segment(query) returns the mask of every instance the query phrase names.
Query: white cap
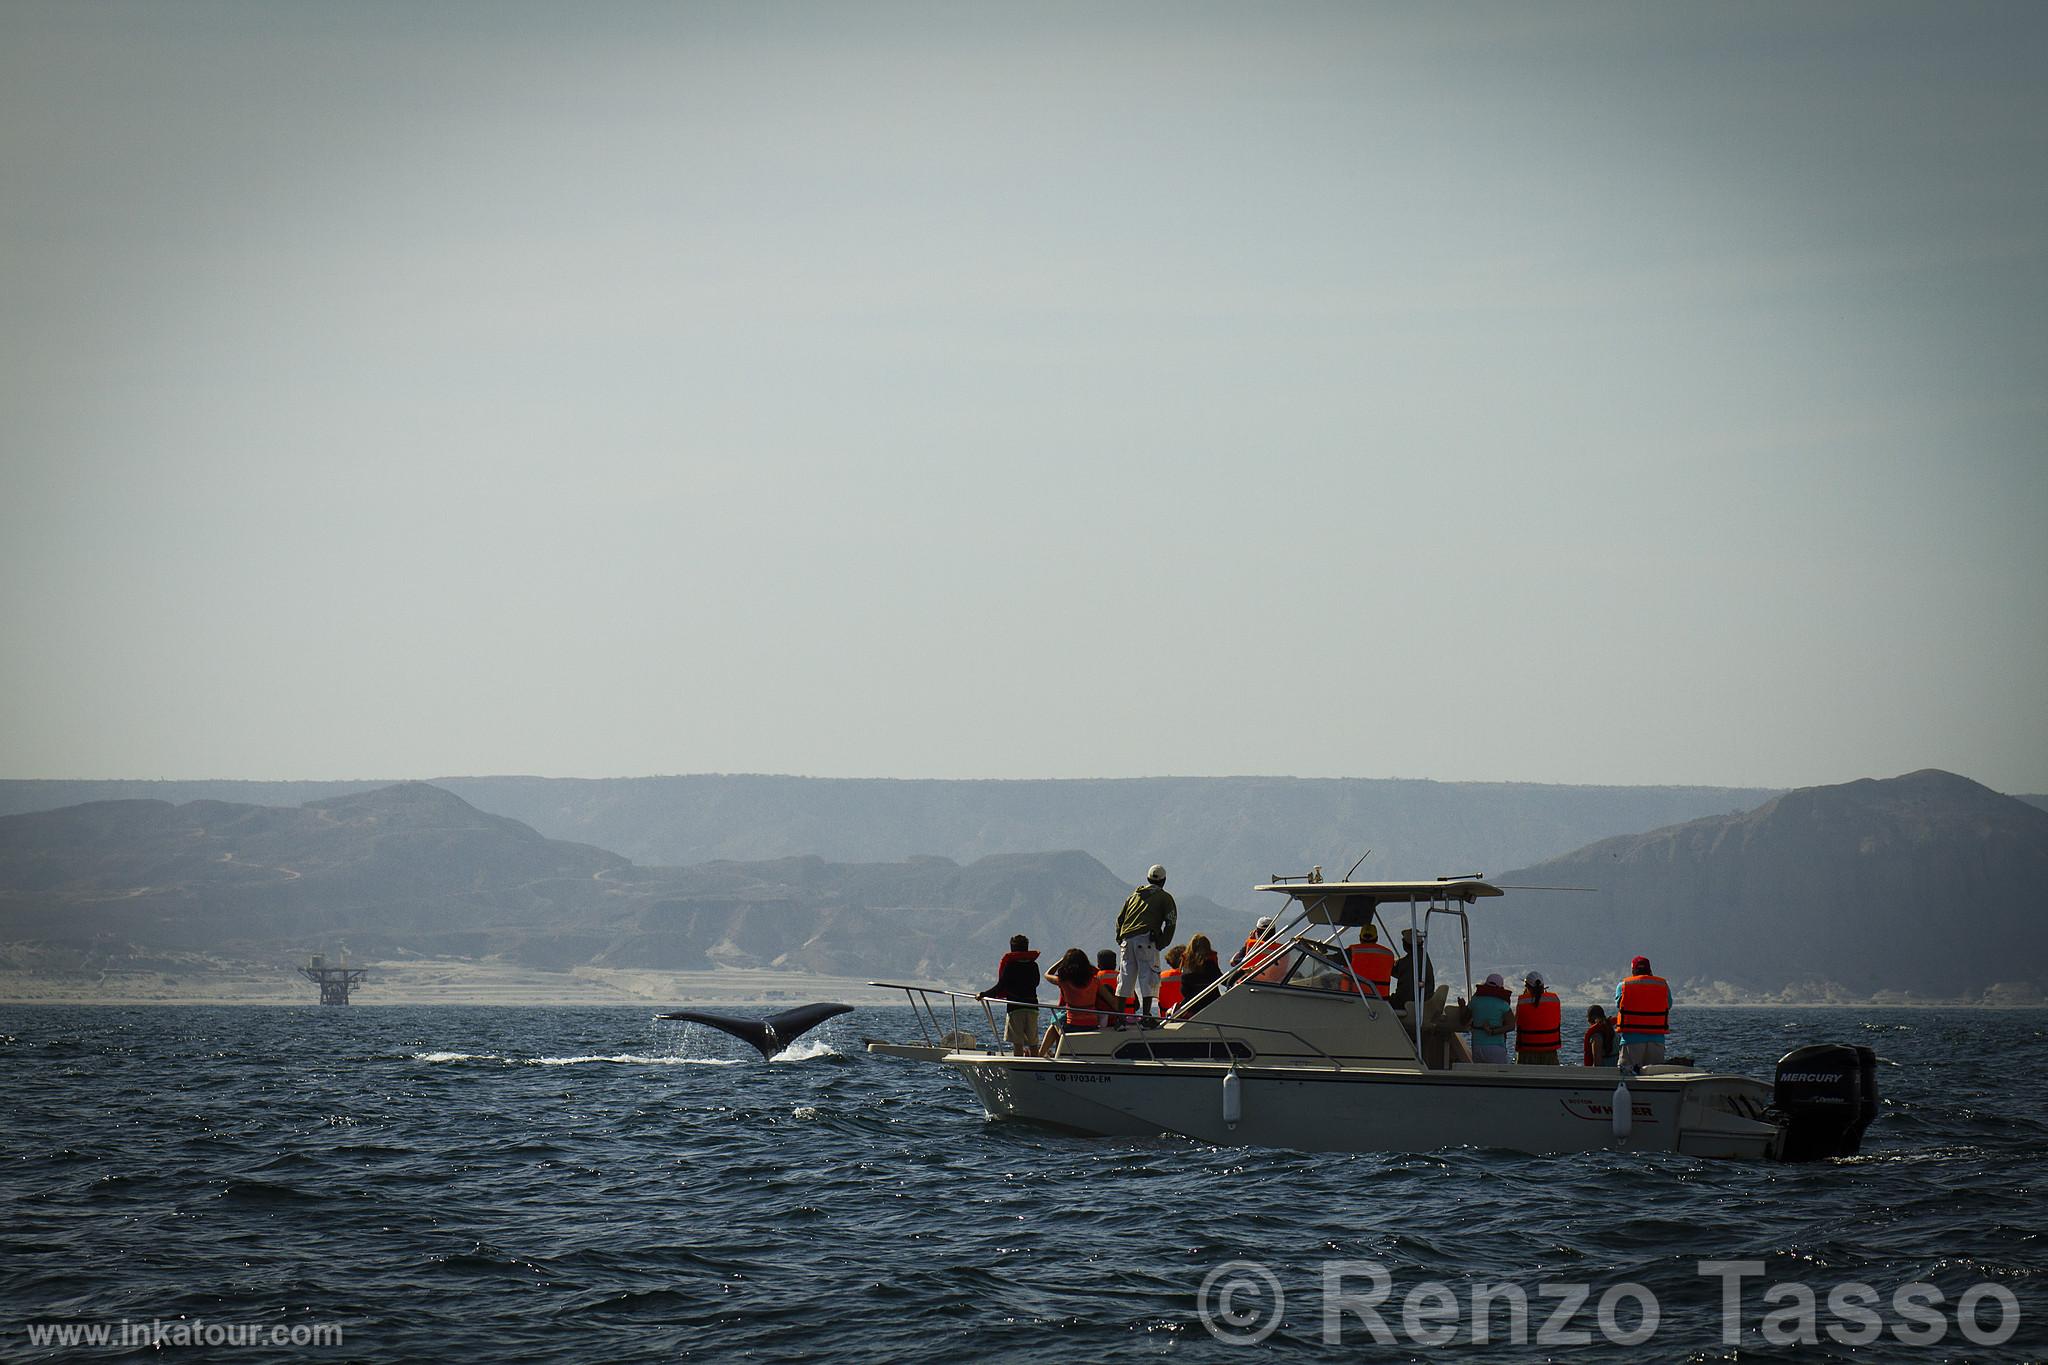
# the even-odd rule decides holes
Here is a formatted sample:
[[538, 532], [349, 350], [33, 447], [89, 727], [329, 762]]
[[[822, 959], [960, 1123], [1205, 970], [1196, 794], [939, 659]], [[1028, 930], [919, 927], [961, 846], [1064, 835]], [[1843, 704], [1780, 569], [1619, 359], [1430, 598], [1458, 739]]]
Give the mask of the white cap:
[[1268, 929], [1274, 927], [1274, 919], [1270, 916], [1262, 916], [1256, 921], [1255, 929]]
[[1166, 877], [1166, 871], [1163, 865], [1153, 864], [1148, 872], [1148, 881], [1155, 883], [1163, 883]]

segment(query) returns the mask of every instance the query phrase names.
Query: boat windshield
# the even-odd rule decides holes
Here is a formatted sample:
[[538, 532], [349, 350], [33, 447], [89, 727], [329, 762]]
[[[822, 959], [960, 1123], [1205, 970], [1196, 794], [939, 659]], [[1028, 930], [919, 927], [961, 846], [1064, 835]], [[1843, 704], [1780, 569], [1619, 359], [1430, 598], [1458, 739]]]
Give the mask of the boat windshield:
[[1307, 940], [1299, 940], [1257, 967], [1250, 979], [1261, 984], [1277, 984], [1295, 988], [1339, 992], [1352, 990], [1351, 979], [1343, 963], [1329, 947]]

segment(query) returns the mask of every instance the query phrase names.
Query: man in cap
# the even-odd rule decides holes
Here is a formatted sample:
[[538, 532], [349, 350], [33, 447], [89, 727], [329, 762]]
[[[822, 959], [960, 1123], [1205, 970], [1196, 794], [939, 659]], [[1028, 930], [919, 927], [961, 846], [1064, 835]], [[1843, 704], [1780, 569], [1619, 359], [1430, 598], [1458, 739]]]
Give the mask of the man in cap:
[[1630, 976], [1618, 983], [1616, 990], [1616, 1032], [1620, 1049], [1619, 1064], [1625, 1071], [1634, 1072], [1647, 1065], [1664, 1062], [1672, 999], [1670, 988], [1664, 978], [1654, 975], [1648, 957], [1639, 955], [1632, 959]]
[[1349, 966], [1360, 987], [1381, 998], [1390, 996], [1392, 971], [1396, 954], [1379, 942], [1376, 925], [1368, 923], [1360, 927], [1358, 942], [1350, 947], [1347, 954]]
[[1177, 921], [1177, 908], [1173, 897], [1164, 888], [1166, 869], [1157, 863], [1148, 870], [1146, 883], [1133, 891], [1124, 904], [1116, 922], [1115, 934], [1119, 947], [1119, 969], [1116, 990], [1121, 998], [1138, 998], [1143, 1025], [1149, 1027], [1157, 1024], [1154, 1008], [1159, 989], [1161, 952], [1172, 940]]
[[[1415, 949], [1415, 937], [1413, 929], [1404, 927], [1401, 931], [1403, 954], [1396, 962], [1392, 970], [1393, 990], [1389, 1003], [1397, 1010], [1408, 1007], [1416, 994]], [[1425, 1002], [1435, 993], [1436, 985], [1433, 964], [1425, 951], [1422, 955], [1422, 978], [1421, 997]]]
[[1234, 955], [1230, 965], [1235, 968], [1246, 964], [1259, 953], [1260, 948], [1271, 938], [1275, 930], [1275, 922], [1272, 916], [1260, 916], [1238, 952]]

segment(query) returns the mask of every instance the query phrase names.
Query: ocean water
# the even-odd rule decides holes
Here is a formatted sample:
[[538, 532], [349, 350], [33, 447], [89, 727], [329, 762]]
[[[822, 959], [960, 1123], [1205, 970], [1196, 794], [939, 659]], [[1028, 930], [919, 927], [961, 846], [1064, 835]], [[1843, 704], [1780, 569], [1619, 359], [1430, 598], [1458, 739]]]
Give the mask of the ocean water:
[[[37, 1345], [30, 1329], [216, 1332], [205, 1358], [712, 1360], [1423, 1358], [1444, 1330], [1473, 1359], [2038, 1359], [2048, 1354], [2048, 1011], [1734, 1010], [1682, 1011], [1674, 1047], [1720, 1069], [1768, 1075], [1777, 1055], [1807, 1041], [1865, 1041], [1880, 1053], [1884, 1107], [1859, 1159], [1797, 1167], [1618, 1153], [1538, 1158], [1479, 1148], [1346, 1156], [1083, 1138], [986, 1120], [966, 1085], [941, 1068], [864, 1054], [862, 1036], [912, 1037], [908, 1009], [865, 1009], [829, 1022], [770, 1064], [726, 1036], [631, 1009], [356, 1008], [0, 1007], [0, 1359], [118, 1359], [160, 1354], [143, 1346]], [[242, 1344], [225, 1332], [340, 1330], [340, 1345]], [[1740, 1280], [1700, 1268], [1714, 1260], [1758, 1263]], [[1357, 1295], [1393, 1338], [1378, 1343]]]

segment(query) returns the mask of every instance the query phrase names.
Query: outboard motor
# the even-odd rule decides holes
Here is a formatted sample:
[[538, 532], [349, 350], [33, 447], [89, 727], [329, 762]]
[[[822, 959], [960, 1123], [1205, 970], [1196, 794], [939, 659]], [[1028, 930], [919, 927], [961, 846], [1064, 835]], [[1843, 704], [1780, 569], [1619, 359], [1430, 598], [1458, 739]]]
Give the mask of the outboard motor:
[[1877, 1055], [1872, 1047], [1859, 1045], [1856, 1049], [1861, 1063], [1860, 1076], [1862, 1089], [1861, 1100], [1861, 1120], [1854, 1134], [1854, 1139], [1858, 1149], [1864, 1132], [1877, 1116], [1879, 1108], [1879, 1095], [1877, 1079]]
[[1782, 1057], [1776, 1071], [1773, 1104], [1785, 1121], [1780, 1156], [1785, 1161], [1804, 1161], [1856, 1155], [1865, 1129], [1876, 1115], [1877, 1101], [1874, 1051], [1867, 1047], [1835, 1044], [1800, 1047]]

